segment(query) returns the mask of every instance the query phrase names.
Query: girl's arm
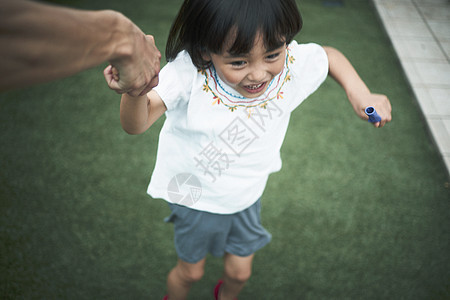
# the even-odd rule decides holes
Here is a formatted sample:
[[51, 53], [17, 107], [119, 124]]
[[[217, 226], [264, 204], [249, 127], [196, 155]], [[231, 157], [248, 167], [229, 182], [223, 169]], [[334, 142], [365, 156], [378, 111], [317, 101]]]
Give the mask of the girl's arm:
[[364, 111], [367, 106], [373, 106], [381, 117], [382, 118], [381, 122], [374, 123], [375, 127], [383, 127], [386, 123], [391, 121], [391, 106], [389, 100], [385, 95], [377, 94], [372, 94], [351, 64], [342, 53], [335, 49], [330, 47], [323, 47], [328, 56], [329, 64], [329, 75], [333, 78], [343, 87], [354, 110], [360, 118], [367, 120], [368, 118]]
[[147, 95], [135, 97], [125, 94], [122, 95], [120, 109], [120, 117], [122, 126], [125, 131], [130, 134], [140, 134], [144, 132], [156, 121], [162, 116], [167, 109], [164, 103], [158, 94], [152, 89]]

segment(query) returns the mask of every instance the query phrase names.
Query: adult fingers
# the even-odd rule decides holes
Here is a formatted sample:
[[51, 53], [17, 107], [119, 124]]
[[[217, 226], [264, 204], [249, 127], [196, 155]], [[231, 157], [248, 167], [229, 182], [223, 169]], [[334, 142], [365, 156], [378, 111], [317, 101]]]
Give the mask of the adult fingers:
[[147, 86], [139, 95], [140, 96], [147, 94], [148, 92], [158, 85], [159, 81], [159, 77], [157, 74]]

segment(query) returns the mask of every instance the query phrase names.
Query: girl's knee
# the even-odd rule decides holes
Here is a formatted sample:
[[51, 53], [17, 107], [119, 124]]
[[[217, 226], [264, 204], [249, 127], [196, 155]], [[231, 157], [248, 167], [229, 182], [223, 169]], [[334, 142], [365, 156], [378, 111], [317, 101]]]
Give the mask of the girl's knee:
[[241, 257], [234, 255], [226, 254], [224, 263], [224, 267], [225, 275], [230, 279], [236, 282], [244, 283], [251, 277], [252, 269], [252, 265], [253, 255], [245, 257]]
[[246, 267], [236, 268], [229, 267], [225, 267], [225, 273], [228, 278], [232, 280], [240, 283], [244, 283], [248, 281], [248, 280], [251, 276], [251, 268]]
[[183, 273], [183, 277], [186, 281], [191, 282], [195, 282], [200, 281], [204, 274], [204, 271], [202, 270], [190, 270], [186, 271], [186, 269]]
[[183, 278], [184, 281], [189, 282], [196, 282], [200, 280], [203, 277], [204, 273], [204, 264], [205, 263], [201, 262], [195, 264], [191, 264], [183, 262], [180, 262], [177, 266], [178, 271], [179, 275]]

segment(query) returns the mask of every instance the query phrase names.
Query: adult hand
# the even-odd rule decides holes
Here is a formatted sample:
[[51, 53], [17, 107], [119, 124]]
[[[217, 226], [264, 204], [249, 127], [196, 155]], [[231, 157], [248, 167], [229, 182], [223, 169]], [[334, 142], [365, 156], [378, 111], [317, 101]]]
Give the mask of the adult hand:
[[93, 11], [89, 10], [80, 10], [25, 0], [1, 0], [0, 19], [0, 91], [9, 89], [18, 88], [66, 77], [96, 66], [107, 61], [118, 70], [119, 75], [112, 77], [111, 68], [104, 72], [109, 87], [120, 93], [128, 93], [136, 95], [146, 92], [158, 83], [157, 75], [160, 69], [161, 54], [156, 47], [152, 36], [147, 36], [129, 19], [119, 12], [108, 10]]
[[153, 36], [149, 35], [145, 35], [136, 27], [136, 33], [134, 37], [129, 37], [134, 39], [134, 42], [128, 43], [134, 47], [126, 49], [126, 55], [110, 62], [112, 64], [105, 68], [103, 73], [109, 87], [113, 90], [120, 94], [127, 93], [132, 96], [139, 96], [144, 95], [157, 85], [159, 81], [158, 76], [160, 69], [161, 54], [155, 44]]

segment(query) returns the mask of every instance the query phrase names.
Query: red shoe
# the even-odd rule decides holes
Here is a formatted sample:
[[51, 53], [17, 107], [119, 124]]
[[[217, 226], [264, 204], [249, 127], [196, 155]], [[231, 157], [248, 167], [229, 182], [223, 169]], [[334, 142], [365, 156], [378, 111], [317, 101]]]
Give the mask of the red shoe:
[[[220, 288], [223, 283], [223, 280], [219, 280], [217, 284], [214, 289], [214, 292], [215, 300], [219, 300], [219, 294]], [[234, 299], [237, 300], [237, 299], [238, 298]]]
[[218, 300], [220, 287], [223, 283], [222, 279], [221, 281], [220, 279], [214, 289], [214, 295], [216, 300]]
[[169, 299], [168, 295], [165, 295], [163, 299], [164, 300], [168, 300]]

